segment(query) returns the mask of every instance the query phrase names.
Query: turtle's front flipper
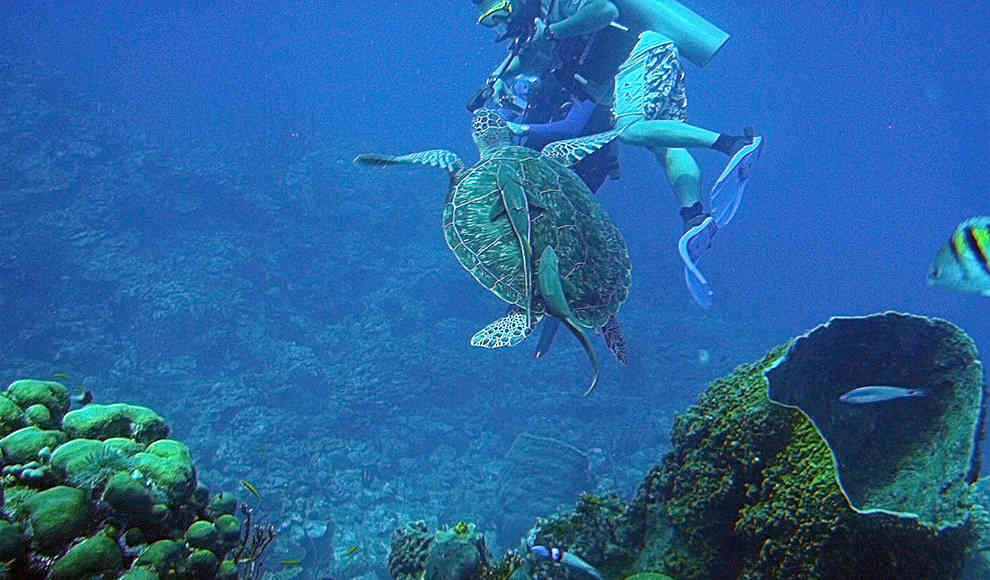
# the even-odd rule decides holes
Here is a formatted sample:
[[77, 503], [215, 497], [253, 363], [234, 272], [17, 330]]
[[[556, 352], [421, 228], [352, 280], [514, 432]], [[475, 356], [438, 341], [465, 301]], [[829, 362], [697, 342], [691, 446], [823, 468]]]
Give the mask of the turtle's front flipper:
[[411, 164], [425, 165], [444, 169], [453, 174], [464, 169], [464, 164], [457, 154], [448, 150], [437, 149], [397, 156], [374, 154], [360, 154], [354, 160], [354, 164], [369, 166], [381, 166]]
[[522, 273], [524, 282], [526, 298], [526, 310], [530, 315], [529, 325], [531, 329], [535, 324], [531, 317], [532, 296], [532, 289], [531, 282], [532, 278], [530, 237], [531, 235], [529, 210], [526, 193], [522, 185], [521, 179], [515, 169], [508, 164], [501, 164], [497, 170], [496, 181], [505, 210], [520, 246]]
[[553, 159], [569, 167], [576, 164], [586, 157], [602, 148], [618, 136], [620, 132], [616, 129], [592, 135], [566, 140], [553, 142], [545, 146], [540, 153], [544, 157]]
[[529, 336], [533, 327], [529, 325], [527, 313], [520, 308], [514, 308], [505, 316], [496, 320], [477, 332], [471, 339], [470, 344], [474, 346], [494, 349], [509, 346], [514, 346]]
[[583, 396], [588, 396], [596, 387], [599, 376], [599, 363], [595, 351], [586, 334], [575, 322], [576, 318], [567, 301], [560, 278], [558, 257], [551, 246], [547, 246], [542, 253], [539, 264], [538, 285], [547, 311], [564, 322], [583, 346], [593, 366], [593, 380]]

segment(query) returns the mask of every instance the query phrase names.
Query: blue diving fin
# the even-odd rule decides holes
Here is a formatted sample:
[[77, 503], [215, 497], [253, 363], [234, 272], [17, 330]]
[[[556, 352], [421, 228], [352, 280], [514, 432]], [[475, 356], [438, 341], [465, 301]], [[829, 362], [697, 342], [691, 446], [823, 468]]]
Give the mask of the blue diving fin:
[[703, 308], [707, 309], [711, 307], [713, 302], [713, 293], [709, 283], [698, 267], [697, 262], [701, 257], [711, 246], [712, 240], [718, 229], [713, 216], [709, 216], [703, 221], [690, 229], [682, 235], [678, 243], [678, 252], [684, 264], [685, 279], [688, 289], [696, 303]]
[[711, 204], [711, 212], [718, 226], [723, 227], [730, 222], [738, 210], [754, 165], [762, 153], [763, 138], [759, 136], [753, 136], [753, 128], [747, 127], [745, 131], [745, 136], [750, 137], [752, 141], [738, 150], [730, 159], [721, 174], [713, 185], [710, 196]]

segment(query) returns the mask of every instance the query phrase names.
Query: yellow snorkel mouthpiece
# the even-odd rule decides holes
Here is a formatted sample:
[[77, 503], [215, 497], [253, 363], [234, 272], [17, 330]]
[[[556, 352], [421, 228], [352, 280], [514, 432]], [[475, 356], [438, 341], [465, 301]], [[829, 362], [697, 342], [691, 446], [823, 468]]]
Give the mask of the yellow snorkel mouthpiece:
[[488, 8], [483, 8], [482, 12], [478, 19], [477, 23], [490, 28], [502, 22], [508, 20], [512, 12], [512, 5], [510, 0], [498, 0], [489, 4]]

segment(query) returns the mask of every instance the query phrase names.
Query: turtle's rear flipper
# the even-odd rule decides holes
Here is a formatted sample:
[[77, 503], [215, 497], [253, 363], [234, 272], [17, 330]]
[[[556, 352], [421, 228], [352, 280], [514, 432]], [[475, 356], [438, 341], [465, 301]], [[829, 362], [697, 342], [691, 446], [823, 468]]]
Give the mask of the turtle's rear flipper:
[[603, 335], [607, 346], [620, 364], [625, 365], [628, 363], [628, 357], [627, 344], [618, 322], [617, 318], [614, 314], [602, 328]]
[[444, 169], [451, 173], [455, 173], [464, 169], [464, 164], [457, 154], [448, 150], [438, 149], [397, 156], [375, 154], [361, 154], [354, 158], [354, 164], [369, 166], [382, 166], [412, 164], [424, 165]]
[[542, 253], [539, 263], [538, 281], [539, 289], [548, 312], [565, 323], [582, 345], [591, 362], [593, 369], [593, 379], [583, 396], [587, 396], [596, 388], [599, 377], [599, 362], [594, 349], [585, 333], [575, 322], [576, 318], [567, 301], [559, 273], [559, 264], [557, 255], [551, 246], [547, 246]]
[[541, 152], [542, 156], [553, 159], [569, 167], [577, 164], [584, 158], [605, 146], [619, 135], [619, 131], [611, 130], [604, 132], [567, 140], [553, 142], [545, 146]]
[[532, 330], [530, 326], [526, 312], [520, 308], [515, 308], [505, 316], [494, 321], [473, 335], [470, 342], [471, 345], [486, 348], [498, 348], [515, 346], [529, 336]]
[[545, 322], [543, 326], [537, 348], [534, 354], [535, 358], [539, 358], [546, 354], [552, 345], [555, 336], [559, 328], [560, 320], [554, 317], [549, 317]]

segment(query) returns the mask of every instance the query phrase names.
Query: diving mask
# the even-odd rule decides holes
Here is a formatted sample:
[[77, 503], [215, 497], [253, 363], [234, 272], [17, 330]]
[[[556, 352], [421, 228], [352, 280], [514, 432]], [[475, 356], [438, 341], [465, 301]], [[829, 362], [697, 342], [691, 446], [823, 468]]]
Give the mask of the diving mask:
[[480, 13], [478, 23], [485, 27], [492, 28], [509, 20], [513, 11], [511, 0], [481, 0], [477, 2]]

